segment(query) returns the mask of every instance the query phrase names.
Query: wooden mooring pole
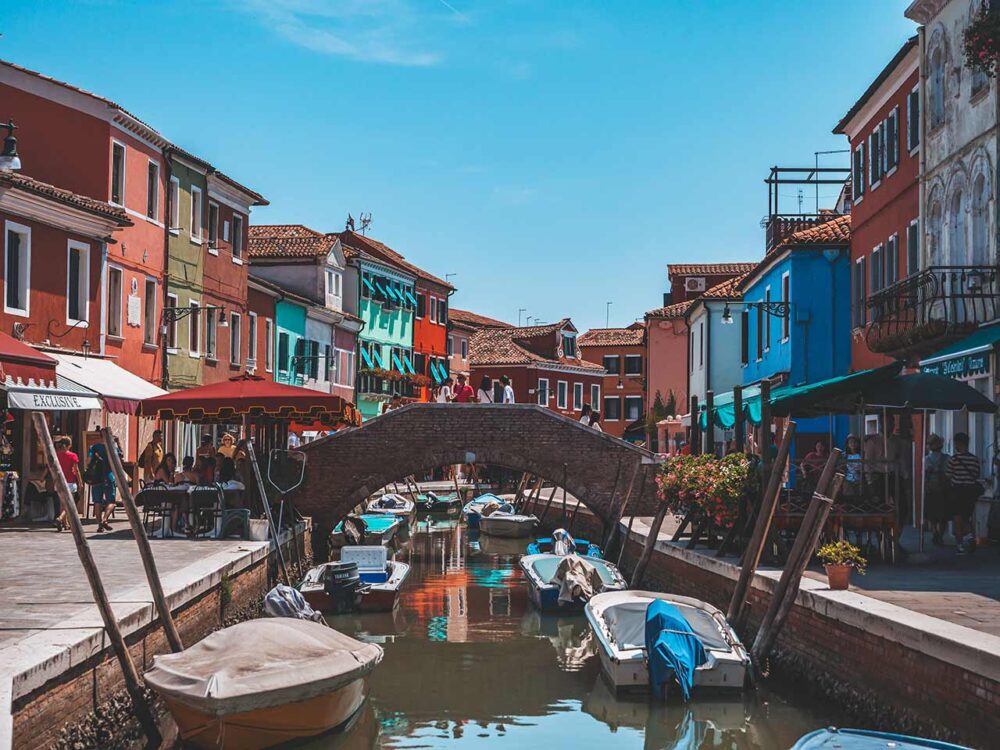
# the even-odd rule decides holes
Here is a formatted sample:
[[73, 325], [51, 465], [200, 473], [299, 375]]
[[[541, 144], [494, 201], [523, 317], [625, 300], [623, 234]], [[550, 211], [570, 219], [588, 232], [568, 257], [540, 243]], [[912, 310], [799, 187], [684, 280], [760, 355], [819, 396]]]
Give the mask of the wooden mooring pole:
[[[727, 620], [738, 631], [742, 628], [746, 602], [750, 584], [758, 566], [768, 535], [780, 492], [784, 467], [787, 460], [792, 439], [795, 432], [795, 422], [789, 422], [785, 431], [774, 463], [770, 472], [770, 479], [761, 501], [756, 523], [744, 556], [744, 560], [727, 614]], [[762, 422], [762, 433], [765, 426]]]
[[[151, 547], [129, 486], [128, 478], [121, 461], [110, 428], [105, 427], [101, 429], [102, 438], [123, 499], [127, 516], [139, 550], [140, 556], [156, 609], [172, 652], [176, 653], [182, 651], [184, 647], [169, 606], [166, 600]], [[169, 522], [163, 518], [164, 523]]]
[[32, 412], [33, 424], [44, 453], [46, 463], [53, 480], [56, 492], [67, 515], [78, 554], [114, 652], [122, 671], [127, 690], [137, 717], [151, 746], [158, 746], [162, 739], [153, 714], [143, 694], [141, 680], [111, 606], [92, 552], [86, 539], [79, 514], [70, 492], [66, 479], [61, 470], [45, 417], [41, 412]]
[[[635, 514], [630, 514], [628, 526], [621, 543], [617, 560], [616, 565], [621, 569], [627, 545], [630, 540], [635, 518]], [[641, 480], [637, 497], [642, 498], [647, 476], [645, 473]], [[610, 550], [606, 550], [606, 554], [610, 554]]]
[[640, 461], [636, 466], [633, 472], [626, 492], [622, 502], [618, 508], [613, 514], [610, 528], [604, 541], [603, 548], [609, 555], [612, 545], [618, 536], [620, 523], [632, 494], [635, 482], [642, 465]]

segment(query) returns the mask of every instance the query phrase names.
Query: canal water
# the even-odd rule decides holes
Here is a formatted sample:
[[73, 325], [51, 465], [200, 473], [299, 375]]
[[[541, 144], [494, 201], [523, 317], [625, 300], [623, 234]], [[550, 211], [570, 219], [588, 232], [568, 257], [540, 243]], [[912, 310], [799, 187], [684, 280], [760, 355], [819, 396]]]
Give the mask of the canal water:
[[738, 697], [705, 696], [685, 706], [664, 704], [639, 697], [617, 699], [601, 677], [596, 643], [583, 616], [542, 615], [531, 605], [517, 560], [528, 542], [484, 537], [455, 522], [422, 520], [397, 556], [413, 566], [396, 613], [334, 616], [327, 618], [333, 627], [362, 640], [379, 643], [385, 650], [384, 660], [371, 677], [369, 699], [352, 726], [339, 735], [308, 743], [309, 748], [491, 748], [658, 749], [786, 750], [803, 733], [835, 722], [830, 715], [789, 699], [788, 695], [762, 690]]

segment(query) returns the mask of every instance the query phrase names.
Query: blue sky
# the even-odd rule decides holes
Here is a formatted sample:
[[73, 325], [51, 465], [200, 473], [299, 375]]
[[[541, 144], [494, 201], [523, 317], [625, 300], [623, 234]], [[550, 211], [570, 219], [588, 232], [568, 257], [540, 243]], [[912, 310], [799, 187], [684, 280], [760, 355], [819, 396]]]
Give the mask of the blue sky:
[[372, 234], [439, 276], [454, 272], [454, 305], [516, 322], [519, 308], [546, 322], [570, 315], [581, 330], [605, 324], [606, 301], [612, 301], [611, 325], [626, 325], [661, 303], [667, 263], [756, 260], [763, 254], [762, 218], [768, 205], [764, 178], [770, 165], [811, 165], [814, 152], [847, 146], [831, 129], [916, 27], [902, 15], [909, 0], [712, 1], [394, 0], [251, 0], [244, 2], [47, 1], [8, 3], [0, 20], [0, 56], [112, 98], [177, 142], [265, 195], [273, 204], [252, 216], [257, 223], [296, 222], [326, 231], [342, 230], [347, 213], [372, 212]]

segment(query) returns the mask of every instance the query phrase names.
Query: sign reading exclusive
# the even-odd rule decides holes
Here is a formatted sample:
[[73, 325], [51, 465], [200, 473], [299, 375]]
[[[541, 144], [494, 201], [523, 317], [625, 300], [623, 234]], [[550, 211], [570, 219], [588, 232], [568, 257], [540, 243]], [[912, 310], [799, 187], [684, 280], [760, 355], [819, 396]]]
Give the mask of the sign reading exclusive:
[[54, 391], [49, 392], [7, 390], [8, 408], [44, 411], [60, 411], [99, 410], [103, 407], [98, 397]]

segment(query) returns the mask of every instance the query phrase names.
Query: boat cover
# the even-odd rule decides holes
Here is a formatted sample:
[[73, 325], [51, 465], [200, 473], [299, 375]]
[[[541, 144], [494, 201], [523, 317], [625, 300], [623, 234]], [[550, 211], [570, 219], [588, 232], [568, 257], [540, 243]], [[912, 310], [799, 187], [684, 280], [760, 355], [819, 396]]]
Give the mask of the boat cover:
[[386, 494], [377, 499], [371, 506], [384, 509], [401, 509], [407, 506], [405, 499], [398, 495], [394, 494]]
[[[618, 650], [645, 649], [645, 622], [649, 599], [642, 597], [609, 607], [603, 615], [609, 633]], [[731, 646], [722, 635], [719, 625], [708, 611], [682, 604], [674, 604], [701, 640], [705, 648], [730, 652]]]
[[645, 640], [650, 688], [652, 695], [662, 696], [668, 684], [674, 679], [679, 684], [684, 702], [689, 700], [696, 668], [706, 663], [708, 659], [703, 643], [677, 607], [663, 600], [655, 599], [647, 606], [645, 622]]
[[269, 618], [248, 621], [216, 631], [198, 643], [179, 653], [155, 656], [152, 668], [144, 675], [145, 682], [159, 693], [207, 714], [221, 716], [302, 701], [331, 692], [367, 675], [382, 659], [383, 651], [378, 645], [359, 641], [318, 623], [290, 618]]
[[265, 596], [264, 607], [266, 614], [271, 617], [284, 617], [323, 622], [322, 615], [314, 610], [303, 597], [299, 590], [283, 584], [278, 584]]
[[565, 529], [559, 528], [554, 531], [552, 536], [553, 544], [553, 554], [564, 556], [572, 554], [576, 552], [576, 543], [573, 537]]
[[595, 593], [600, 593], [604, 585], [600, 572], [595, 565], [576, 555], [572, 554], [564, 557], [559, 563], [555, 573], [549, 583], [559, 584], [559, 592], [558, 601], [563, 604], [569, 604], [589, 600]]

